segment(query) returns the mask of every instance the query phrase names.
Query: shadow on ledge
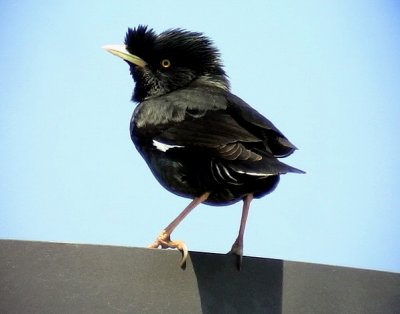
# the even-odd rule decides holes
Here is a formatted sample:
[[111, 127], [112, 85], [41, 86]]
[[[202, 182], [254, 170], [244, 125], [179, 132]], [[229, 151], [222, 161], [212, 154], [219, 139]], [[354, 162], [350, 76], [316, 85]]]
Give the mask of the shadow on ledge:
[[206, 253], [191, 252], [190, 257], [197, 280], [203, 313], [266, 313], [266, 311], [271, 314], [282, 313], [282, 294], [283, 272], [283, 260], [244, 257], [242, 270], [238, 271], [236, 267], [236, 256]]
[[400, 274], [261, 258], [244, 257], [242, 270], [237, 272], [234, 256], [208, 253], [191, 252], [186, 271], [179, 268], [180, 252], [173, 251], [107, 246], [0, 240], [0, 313], [209, 313], [380, 313], [397, 313], [400, 308]]

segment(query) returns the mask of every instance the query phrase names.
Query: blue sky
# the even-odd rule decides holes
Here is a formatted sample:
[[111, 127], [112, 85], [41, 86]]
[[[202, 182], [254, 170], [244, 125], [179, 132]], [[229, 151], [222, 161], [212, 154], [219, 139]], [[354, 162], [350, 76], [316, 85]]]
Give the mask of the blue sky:
[[[168, 28], [179, 27], [202, 32], [212, 38], [221, 52], [234, 92], [271, 120], [300, 149], [284, 161], [306, 171], [306, 175], [285, 175], [274, 193], [252, 204], [245, 237], [245, 255], [275, 258], [400, 272], [400, 190], [398, 186], [400, 145], [398, 137], [400, 112], [400, 7], [396, 1], [253, 1], [202, 1], [191, 4], [183, 1], [111, 1], [25, 2], [2, 1], [0, 8], [1, 25], [0, 76], [0, 238], [117, 245], [142, 247], [152, 242], [157, 235], [189, 202], [167, 192], [156, 181], [132, 144], [129, 135], [129, 121], [135, 106], [130, 100], [133, 84], [126, 64], [100, 48], [104, 44], [122, 44], [127, 28], [146, 23], [159, 32]], [[225, 207], [199, 206], [173, 233], [173, 238], [186, 240], [190, 250], [226, 253], [237, 236], [241, 211], [241, 204]]]

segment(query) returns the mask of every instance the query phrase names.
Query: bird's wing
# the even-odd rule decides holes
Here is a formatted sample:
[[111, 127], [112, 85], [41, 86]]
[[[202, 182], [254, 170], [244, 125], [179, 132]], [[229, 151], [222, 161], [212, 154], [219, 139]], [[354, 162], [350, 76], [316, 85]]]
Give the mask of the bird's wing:
[[228, 113], [224, 110], [210, 110], [200, 117], [193, 118], [190, 114], [182, 121], [170, 124], [168, 128], [164, 129], [159, 135], [154, 138], [155, 143], [168, 145], [175, 148], [198, 149], [206, 152], [212, 157], [215, 162], [215, 167], [223, 170], [229, 172], [228, 168], [242, 175], [250, 174], [254, 176], [265, 176], [285, 173], [290, 172], [299, 172], [298, 170], [278, 161], [266, 147], [263, 139], [250, 132]]
[[246, 143], [261, 143], [263, 141], [242, 127], [228, 114], [220, 110], [216, 111], [208, 111], [203, 116], [195, 118], [189, 116], [184, 120], [172, 125], [155, 138], [155, 141], [171, 145], [190, 147], [199, 147], [214, 152], [215, 156], [229, 160], [256, 160], [262, 158], [250, 150], [245, 148]]
[[247, 129], [264, 140], [274, 156], [279, 157], [285, 157], [293, 153], [297, 149], [278, 129], [266, 118], [240, 98], [230, 93], [227, 94], [228, 105], [227, 109], [234, 118]]

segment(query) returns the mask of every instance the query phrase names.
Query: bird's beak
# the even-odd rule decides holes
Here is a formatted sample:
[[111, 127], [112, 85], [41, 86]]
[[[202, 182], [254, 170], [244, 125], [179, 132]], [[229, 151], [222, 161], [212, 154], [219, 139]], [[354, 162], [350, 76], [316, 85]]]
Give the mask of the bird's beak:
[[127, 61], [140, 67], [145, 67], [147, 64], [144, 60], [137, 56], [132, 54], [128, 51], [127, 50], [125, 45], [106, 45], [102, 47], [102, 48], [114, 55], [119, 57], [126, 61]]

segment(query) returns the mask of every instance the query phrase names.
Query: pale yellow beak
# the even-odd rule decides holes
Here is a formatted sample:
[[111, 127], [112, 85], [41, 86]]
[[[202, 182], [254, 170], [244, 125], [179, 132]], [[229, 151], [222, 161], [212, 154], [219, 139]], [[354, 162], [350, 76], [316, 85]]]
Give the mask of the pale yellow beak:
[[130, 53], [127, 50], [125, 45], [106, 45], [102, 47], [104, 49], [112, 54], [140, 67], [145, 67], [147, 64], [144, 60], [137, 56]]

